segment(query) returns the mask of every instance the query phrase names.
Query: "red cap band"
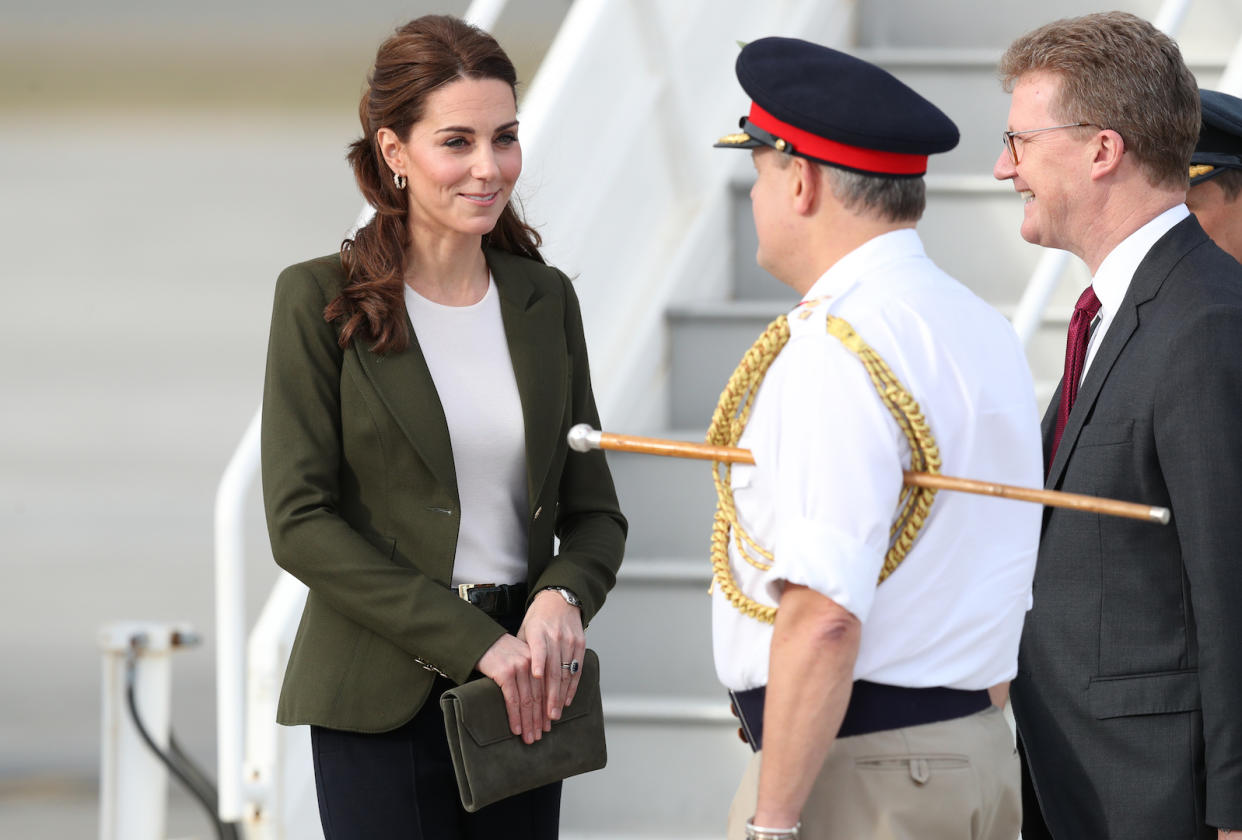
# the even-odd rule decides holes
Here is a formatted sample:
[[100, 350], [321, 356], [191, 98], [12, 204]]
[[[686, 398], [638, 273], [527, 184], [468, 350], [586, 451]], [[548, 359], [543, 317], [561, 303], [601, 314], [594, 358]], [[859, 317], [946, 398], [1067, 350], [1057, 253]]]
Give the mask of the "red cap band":
[[826, 139], [779, 120], [752, 102], [748, 120], [760, 128], [786, 140], [793, 145], [795, 152], [849, 168], [881, 174], [902, 175], [921, 175], [926, 173], [928, 156], [880, 151], [853, 146]]

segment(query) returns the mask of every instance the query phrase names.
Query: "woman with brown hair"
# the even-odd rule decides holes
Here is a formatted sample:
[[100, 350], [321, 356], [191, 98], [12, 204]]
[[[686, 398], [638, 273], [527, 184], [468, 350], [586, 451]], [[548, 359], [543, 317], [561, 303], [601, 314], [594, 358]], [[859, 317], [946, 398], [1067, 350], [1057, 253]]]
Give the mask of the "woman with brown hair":
[[456, 18], [428, 15], [402, 27], [380, 47], [360, 109], [363, 134], [348, 153], [359, 187], [377, 214], [333, 255], [292, 266], [277, 281], [264, 394], [262, 448], [264, 499], [275, 560], [310, 589], [281, 694], [277, 718], [285, 725], [310, 724], [321, 819], [326, 838], [555, 838], [559, 816], [559, 782], [469, 813], [460, 808], [438, 700], [443, 690], [482, 674], [501, 686], [513, 732], [533, 744], [573, 700], [585, 647], [584, 626], [599, 609], [620, 565], [626, 528], [602, 452], [567, 458], [566, 431], [579, 421], [598, 425], [577, 301], [567, 277], [541, 260], [538, 235], [522, 221], [509, 199], [521, 168], [513, 65], [492, 37]]

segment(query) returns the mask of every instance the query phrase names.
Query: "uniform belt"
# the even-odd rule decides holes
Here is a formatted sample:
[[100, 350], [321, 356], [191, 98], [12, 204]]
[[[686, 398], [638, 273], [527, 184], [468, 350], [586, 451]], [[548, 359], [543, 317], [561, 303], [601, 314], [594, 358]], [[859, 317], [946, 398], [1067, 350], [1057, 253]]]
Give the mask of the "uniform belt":
[[[967, 690], [939, 687], [915, 688], [892, 686], [860, 680], [854, 682], [850, 700], [840, 729], [837, 734], [839, 738], [950, 720], [970, 715], [986, 709], [991, 703], [987, 690]], [[766, 686], [730, 693], [734, 708], [741, 722], [743, 735], [755, 751], [762, 749], [763, 735], [763, 720], [766, 690]]]
[[527, 594], [527, 583], [505, 584], [487, 584], [461, 584], [457, 586], [459, 596], [494, 618], [502, 618], [522, 614], [525, 609]]

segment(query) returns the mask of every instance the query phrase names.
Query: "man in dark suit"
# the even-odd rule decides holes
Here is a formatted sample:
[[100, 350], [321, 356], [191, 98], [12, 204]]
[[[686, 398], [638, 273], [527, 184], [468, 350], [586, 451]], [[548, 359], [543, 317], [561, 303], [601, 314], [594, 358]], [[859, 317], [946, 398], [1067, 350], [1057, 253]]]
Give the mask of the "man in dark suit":
[[1190, 185], [1186, 204], [1215, 243], [1242, 263], [1242, 99], [1222, 92], [1201, 89], [1202, 126], [1199, 140], [1191, 160]]
[[1000, 75], [1012, 97], [1004, 145], [993, 172], [1025, 198], [1021, 235], [1029, 242], [1070, 251], [1085, 261], [1093, 278], [1071, 318], [1065, 375], [1043, 422], [1047, 487], [1170, 506], [1174, 520], [1166, 527], [1067, 510], [1045, 511], [1032, 605], [1024, 628], [1012, 700], [1031, 784], [1024, 838], [1224, 838], [1242, 823], [1242, 524], [1237, 505], [1242, 483], [1242, 267], [1212, 243], [1185, 205], [1188, 167], [1200, 128], [1198, 89], [1174, 42], [1132, 14], [1108, 13], [1057, 21], [1017, 39], [1002, 59]]

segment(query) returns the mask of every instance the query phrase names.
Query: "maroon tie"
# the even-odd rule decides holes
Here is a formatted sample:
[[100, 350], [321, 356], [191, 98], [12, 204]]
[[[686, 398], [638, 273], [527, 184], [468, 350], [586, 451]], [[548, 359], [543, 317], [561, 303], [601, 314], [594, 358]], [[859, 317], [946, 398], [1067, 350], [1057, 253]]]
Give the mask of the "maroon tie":
[[1064, 375], [1053, 440], [1049, 460], [1050, 465], [1055, 454], [1065, 428], [1068, 416], [1077, 397], [1087, 352], [1090, 327], [1101, 305], [1093, 290], [1092, 286], [1088, 286], [1078, 300], [1069, 324], [1065, 358]]

